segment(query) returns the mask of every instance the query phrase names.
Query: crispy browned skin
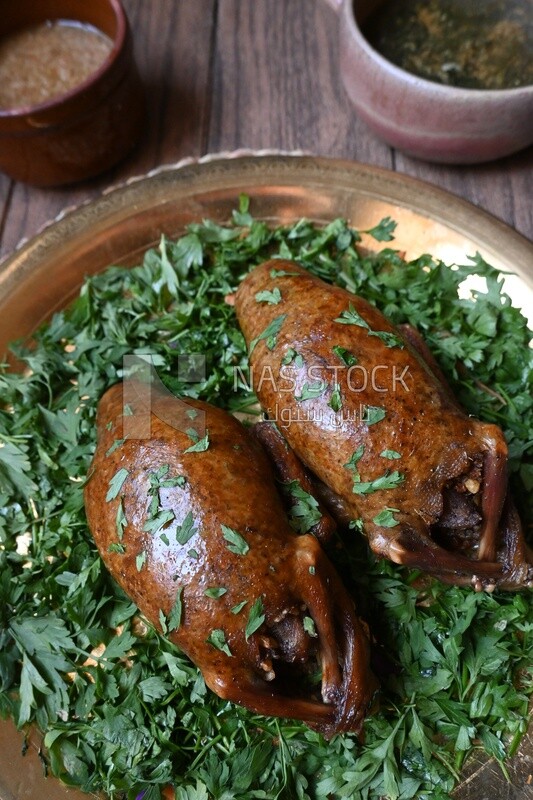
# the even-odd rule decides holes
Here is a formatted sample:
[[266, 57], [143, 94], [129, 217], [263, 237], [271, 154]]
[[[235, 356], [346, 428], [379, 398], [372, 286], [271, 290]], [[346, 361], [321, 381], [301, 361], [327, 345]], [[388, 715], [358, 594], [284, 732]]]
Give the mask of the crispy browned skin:
[[[180, 627], [168, 636], [199, 666], [209, 687], [217, 694], [260, 713], [300, 719], [329, 736], [340, 731], [359, 730], [376, 685], [368, 666], [368, 641], [350, 598], [314, 536], [297, 536], [289, 526], [268, 459], [261, 446], [238, 421], [225, 412], [200, 401], [187, 400], [187, 406], [171, 396], [152, 397], [152, 412], [135, 408], [133, 434], [131, 416], [123, 417], [122, 385], [116, 385], [106, 393], [99, 404], [97, 448], [92, 466], [93, 474], [84, 491], [88, 524], [110, 573], [156, 627], [161, 628], [160, 612], [168, 619], [180, 589], [183, 609]], [[196, 427], [201, 437], [204, 423], [209, 433], [209, 448], [202, 452], [185, 452], [194, 442], [184, 430]], [[266, 620], [246, 639], [246, 627], [251, 608], [261, 597]], [[151, 513], [170, 510], [174, 517], [158, 532], [145, 531]], [[244, 554], [232, 552], [222, 525], [239, 533], [250, 549]], [[110, 482], [119, 469], [129, 470], [118, 496], [106, 502]], [[188, 514], [196, 530], [186, 544], [177, 542], [177, 533]], [[322, 687], [304, 690], [306, 674], [321, 667]], [[222, 633], [232, 655], [222, 652], [207, 641], [215, 631]], [[127, 523], [119, 542], [116, 520], [121, 503]], [[153, 492], [154, 473], [166, 467], [164, 486]], [[148, 419], [151, 427], [148, 439], [135, 438], [136, 424], [141, 431]], [[318, 636], [310, 635], [304, 628], [304, 617], [312, 618]], [[129, 438], [113, 450], [113, 443], [123, 438], [123, 427], [127, 420]], [[227, 590], [217, 599], [205, 595], [205, 591], [214, 588]], [[145, 552], [146, 562], [138, 569], [137, 558]], [[112, 551], [117, 544], [123, 545], [124, 553]], [[183, 475], [182, 485], [168, 485]], [[244, 602], [244, 608], [235, 614], [235, 607]], [[152, 497], [159, 498], [150, 512]]]
[[[471, 583], [477, 588], [533, 586], [533, 571], [522, 528], [507, 489], [507, 446], [500, 428], [466, 416], [435, 372], [436, 367], [414, 329], [397, 330], [371, 303], [342, 289], [326, 284], [292, 262], [275, 260], [255, 268], [239, 286], [235, 306], [239, 322], [249, 346], [254, 388], [269, 417], [275, 421], [292, 449], [325, 486], [323, 498], [332, 497], [331, 509], [340, 521], [361, 520], [373, 551], [396, 562], [420, 568], [451, 583]], [[256, 293], [276, 287], [281, 291], [281, 303], [257, 302]], [[327, 386], [323, 392], [308, 398], [310, 385]], [[276, 319], [275, 335], [260, 337]], [[389, 459], [384, 451], [395, 451], [401, 458]]]

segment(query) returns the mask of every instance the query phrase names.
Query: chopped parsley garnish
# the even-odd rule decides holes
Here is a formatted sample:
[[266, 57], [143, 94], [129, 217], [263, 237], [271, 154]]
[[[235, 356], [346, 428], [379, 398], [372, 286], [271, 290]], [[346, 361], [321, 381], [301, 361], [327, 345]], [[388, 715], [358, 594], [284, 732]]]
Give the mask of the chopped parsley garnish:
[[297, 276], [301, 273], [294, 271], [288, 271], [280, 269], [280, 270], [275, 269], [271, 269], [270, 273], [270, 277], [273, 278], [291, 276]]
[[257, 344], [262, 340], [266, 340], [266, 345], [269, 350], [273, 350], [277, 342], [277, 337], [288, 314], [282, 314], [269, 323], [263, 332], [256, 337], [250, 342], [249, 351], [249, 355], [251, 355]]
[[116, 472], [114, 476], [110, 479], [108, 491], [106, 495], [106, 500], [107, 502], [111, 501], [116, 498], [119, 494], [125, 481], [129, 474], [129, 470], [122, 468]]
[[373, 425], [383, 420], [386, 416], [386, 412], [384, 408], [373, 406], [365, 406], [363, 421], [369, 426]]
[[106, 452], [106, 457], [110, 456], [116, 450], [126, 441], [123, 437], [122, 439], [116, 439], [109, 449]]
[[300, 395], [295, 395], [295, 401], [302, 402], [311, 399], [315, 399], [325, 393], [329, 387], [326, 381], [317, 381], [312, 384], [306, 382], [302, 387]]
[[262, 598], [258, 597], [251, 606], [245, 629], [245, 637], [247, 641], [251, 635], [257, 631], [265, 621], [265, 617]]
[[364, 318], [357, 312], [352, 303], [349, 303], [349, 311], [343, 311], [340, 316], [334, 320], [335, 322], [348, 325], [354, 325], [364, 328], [370, 336], [374, 336], [380, 338], [388, 348], [396, 347], [403, 348], [404, 344], [402, 339], [398, 335], [391, 332], [381, 331], [376, 331], [372, 330]]
[[342, 398], [339, 385], [335, 384], [330, 398], [328, 404], [336, 414], [338, 412], [342, 409]]
[[192, 512], [189, 511], [181, 524], [176, 528], [176, 540], [180, 545], [184, 545], [197, 533], [197, 529], [194, 526], [194, 522]]
[[115, 522], [116, 526], [117, 535], [120, 541], [122, 539], [125, 528], [128, 524], [123, 505], [123, 501], [121, 499], [117, 508], [116, 518]]
[[289, 510], [289, 518], [291, 526], [300, 534], [307, 533], [321, 520], [322, 516], [318, 502], [314, 497], [302, 488], [298, 480], [293, 480], [283, 485], [284, 492], [290, 499], [292, 504]]
[[[163, 786], [174, 784], [178, 800], [198, 800], [225, 795], [240, 800], [252, 796], [340, 800], [347, 797], [452, 797], [463, 762], [474, 749], [500, 760], [514, 753], [527, 726], [532, 691], [533, 605], [525, 593], [488, 593], [416, 579], [418, 573], [368, 555], [359, 519], [330, 553], [350, 591], [363, 596], [369, 619], [379, 621], [379, 637], [394, 667], [383, 672], [380, 708], [365, 723], [365, 743], [346, 733], [328, 743], [299, 723], [258, 717], [209, 693], [200, 673], [173, 643], [145, 623], [103, 566], [86, 525], [82, 493], [95, 445], [97, 402], [107, 388], [120, 381], [123, 355], [152, 351], [160, 379], [174, 394], [191, 395], [231, 411], [256, 410], [256, 398], [244, 384], [234, 391], [233, 364], [246, 365], [247, 350], [233, 310], [223, 299], [236, 291], [244, 271], [273, 257], [293, 259], [314, 275], [369, 299], [395, 325], [408, 322], [420, 330], [466, 412], [503, 427], [509, 445], [511, 482], [527, 531], [533, 523], [533, 353], [526, 321], [502, 291], [502, 276], [477, 254], [452, 269], [426, 254], [410, 262], [390, 246], [375, 254], [356, 250], [360, 235], [339, 218], [320, 228], [307, 219], [274, 229], [251, 216], [248, 199], [242, 197], [232, 223], [223, 226], [210, 220], [193, 223], [177, 241], [163, 240], [134, 268], [115, 267], [87, 278], [77, 299], [32, 336], [31, 347], [19, 342], [12, 350], [23, 371], [0, 370], [0, 714], [13, 717], [19, 728], [30, 724], [46, 732], [47, 769], [92, 794], [159, 800]], [[179, 380], [179, 354], [205, 353], [207, 378], [194, 386]], [[106, 508], [114, 552], [123, 551], [113, 508]], [[394, 527], [400, 513], [384, 506], [374, 523]], [[485, 287], [460, 298], [457, 287], [472, 275]], [[30, 556], [17, 554], [17, 537], [31, 533]], [[392, 225], [388, 220], [372, 229], [383, 242], [390, 238]], [[183, 552], [193, 574], [202, 566], [188, 544]], [[156, 515], [163, 482], [177, 477], [168, 470], [152, 495]], [[101, 644], [105, 655], [94, 657], [99, 666], [83, 666], [90, 652]], [[333, 351], [332, 358], [350, 367], [348, 351]], [[244, 623], [249, 607], [244, 600], [233, 607]], [[319, 571], [311, 565], [302, 567], [313, 584]], [[274, 330], [264, 338], [274, 347], [278, 335]], [[287, 354], [290, 343], [284, 339], [279, 350]], [[176, 587], [184, 578], [172, 569]]]
[[112, 553], [111, 552], [120, 554], [124, 554], [126, 551], [126, 546], [121, 542], [112, 542], [108, 547], [108, 552]]
[[221, 528], [223, 533], [223, 537], [227, 543], [227, 549], [232, 553], [245, 556], [249, 551], [249, 546], [243, 536], [235, 530], [221, 523]]
[[175, 599], [174, 603], [168, 616], [167, 624], [169, 633], [179, 629], [182, 621], [183, 607], [182, 597], [183, 591], [183, 587], [179, 587]]
[[211, 632], [207, 640], [207, 642], [223, 653], [230, 657], [233, 655], [226, 640], [225, 633], [222, 629], [215, 629], [211, 631]]
[[380, 454], [381, 457], [391, 460], [396, 460], [401, 458], [402, 457], [400, 453], [392, 449], [384, 449]]
[[318, 636], [315, 625], [314, 620], [309, 616], [305, 616], [303, 619], [303, 627], [305, 632], [310, 636], [314, 638]]
[[301, 368], [304, 364], [304, 360], [302, 355], [297, 352], [293, 347], [289, 347], [286, 351], [281, 361], [281, 365], [288, 365], [293, 363], [296, 368]]
[[245, 600], [240, 602], [231, 608], [231, 613], [235, 615], [240, 613], [244, 608], [247, 604], [248, 602], [249, 601]]
[[346, 349], [342, 347], [337, 345], [332, 347], [333, 353], [340, 359], [342, 363], [349, 367], [357, 364], [357, 359], [353, 353]]
[[269, 304], [270, 305], [276, 305], [280, 303], [282, 299], [281, 292], [277, 286], [272, 290], [264, 290], [256, 293], [255, 298], [256, 302]]
[[175, 515], [173, 509], [163, 509], [154, 516], [149, 518], [143, 527], [143, 530], [154, 535], [175, 519]]
[[145, 550], [142, 550], [136, 557], [136, 568], [139, 573], [142, 569], [146, 562], [147, 555]]
[[204, 591], [204, 595], [209, 598], [214, 599], [218, 599], [227, 593], [227, 588], [223, 587], [209, 587]]
[[373, 518], [373, 522], [377, 525], [389, 528], [397, 526], [400, 522], [394, 517], [394, 513], [398, 513], [400, 509], [390, 508], [386, 508]]
[[183, 451], [185, 455], [185, 453], [190, 453], [205, 452], [209, 447], [210, 442], [209, 439], [209, 434], [210, 433], [206, 432], [205, 436], [198, 440], [192, 445]]
[[365, 482], [360, 481], [360, 479], [354, 480], [353, 491], [355, 494], [362, 495], [369, 494], [378, 491], [396, 488], [402, 484], [405, 478], [403, 474], [396, 470], [392, 472], [386, 470], [385, 474], [371, 481]]
[[357, 448], [352, 455], [349, 460], [344, 466], [347, 469], [357, 474], [357, 466], [359, 462], [364, 454], [365, 449], [363, 443], [357, 447]]

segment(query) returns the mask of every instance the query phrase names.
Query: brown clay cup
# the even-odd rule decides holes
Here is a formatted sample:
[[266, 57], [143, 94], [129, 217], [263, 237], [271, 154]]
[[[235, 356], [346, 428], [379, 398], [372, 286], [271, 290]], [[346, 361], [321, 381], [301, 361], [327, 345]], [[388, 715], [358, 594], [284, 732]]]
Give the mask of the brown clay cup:
[[35, 106], [0, 110], [0, 170], [16, 180], [43, 187], [72, 183], [97, 175], [114, 165], [131, 151], [140, 135], [144, 113], [144, 94], [134, 59], [131, 33], [126, 15], [119, 0], [3, 0], [0, 18], [0, 36], [49, 20], [73, 20], [96, 27], [112, 40], [112, 49], [102, 66], [87, 79], [72, 90], [54, 99]]
[[396, 66], [386, 59], [369, 44], [360, 29], [369, 16], [384, 0], [326, 0], [334, 8], [339, 17], [339, 36], [340, 70], [345, 89], [355, 109], [371, 130], [388, 144], [410, 155], [434, 162], [463, 164], [490, 161], [513, 153], [533, 144], [533, 85], [501, 90], [473, 90], [443, 85], [420, 78]]

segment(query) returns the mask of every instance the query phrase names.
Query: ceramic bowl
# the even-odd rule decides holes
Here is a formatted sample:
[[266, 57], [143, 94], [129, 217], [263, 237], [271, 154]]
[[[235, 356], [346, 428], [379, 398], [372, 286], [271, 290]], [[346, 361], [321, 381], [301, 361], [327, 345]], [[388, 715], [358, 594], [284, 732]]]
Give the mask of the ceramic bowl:
[[49, 20], [71, 20], [97, 28], [112, 40], [112, 48], [102, 66], [76, 87], [56, 98], [34, 106], [0, 110], [0, 170], [17, 180], [40, 186], [55, 186], [74, 182], [91, 177], [108, 169], [130, 152], [139, 137], [144, 111], [144, 95], [133, 55], [132, 38], [127, 18], [119, 0], [92, 0], [85, 2], [69, 0], [2, 0], [2, 14], [0, 18], [0, 37]]
[[493, 160], [523, 149], [533, 143], [533, 85], [501, 90], [464, 89], [428, 81], [395, 66], [372, 47], [361, 32], [361, 27], [372, 12], [378, 8], [383, 0], [327, 0], [339, 16], [339, 36], [340, 70], [345, 89], [357, 112], [374, 133], [390, 145], [410, 155], [433, 162], [466, 164]]

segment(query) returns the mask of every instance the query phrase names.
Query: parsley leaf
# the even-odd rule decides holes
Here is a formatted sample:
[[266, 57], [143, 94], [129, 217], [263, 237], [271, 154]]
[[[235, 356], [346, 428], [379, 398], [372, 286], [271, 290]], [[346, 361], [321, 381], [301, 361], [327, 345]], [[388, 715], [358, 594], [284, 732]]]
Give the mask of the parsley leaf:
[[183, 587], [179, 587], [175, 599], [174, 603], [168, 616], [168, 632], [170, 633], [180, 628], [182, 620], [183, 608], [182, 596], [183, 592]]
[[307, 533], [321, 520], [322, 516], [318, 502], [311, 494], [303, 490], [298, 480], [294, 480], [283, 484], [284, 493], [289, 497], [292, 502], [289, 512], [289, 520], [292, 527], [300, 534]]
[[249, 637], [258, 630], [265, 621], [265, 617], [262, 598], [258, 597], [251, 606], [245, 630], [245, 636], [247, 642]]
[[249, 551], [249, 545], [239, 532], [221, 523], [221, 528], [223, 533], [223, 537], [227, 543], [227, 549], [232, 553], [245, 556]]
[[197, 533], [197, 528], [194, 527], [194, 522], [192, 512], [189, 511], [181, 524], [176, 528], [176, 541], [181, 545], [187, 544], [192, 537]]
[[325, 393], [329, 387], [326, 381], [318, 381], [312, 384], [306, 382], [302, 387], [300, 395], [295, 395], [295, 400], [302, 402], [311, 399], [315, 399]]
[[386, 508], [373, 518], [373, 522], [377, 525], [388, 528], [393, 527], [399, 524], [399, 521], [394, 517], [394, 513], [398, 513], [400, 509], [390, 508]]
[[204, 595], [212, 599], [218, 599], [228, 592], [225, 587], [210, 587], [204, 590]]
[[288, 314], [282, 314], [271, 321], [264, 330], [264, 331], [252, 340], [249, 347], [249, 355], [251, 355], [257, 344], [262, 340], [266, 340], [266, 345], [268, 349], [273, 350], [277, 341], [277, 336], [279, 333]]
[[354, 325], [364, 328], [370, 336], [374, 336], [380, 338], [388, 348], [396, 347], [403, 348], [404, 346], [403, 340], [395, 333], [384, 331], [375, 331], [371, 329], [369, 325], [350, 302], [348, 311], [343, 311], [340, 316], [334, 320], [335, 322], [348, 325]]
[[362, 495], [369, 494], [381, 490], [396, 488], [402, 484], [405, 478], [403, 474], [396, 470], [392, 472], [387, 471], [381, 476], [369, 482], [354, 481], [353, 490], [354, 494]]
[[346, 349], [337, 345], [332, 347], [333, 352], [341, 361], [341, 362], [347, 366], [352, 366], [357, 364], [357, 359], [353, 353]]
[[183, 451], [184, 454], [189, 453], [204, 452], [208, 449], [210, 443], [208, 430], [204, 436], [195, 443]]
[[363, 421], [369, 426], [373, 425], [381, 421], [386, 417], [386, 410], [380, 407], [370, 406], [365, 406]]
[[401, 458], [402, 457], [400, 453], [392, 449], [384, 449], [380, 454], [381, 457], [391, 460], [396, 460]]
[[225, 633], [222, 629], [213, 629], [210, 634], [206, 641], [220, 651], [231, 657], [233, 655], [226, 640]]
[[105, 498], [107, 502], [111, 501], [117, 497], [120, 492], [125, 481], [129, 474], [129, 470], [122, 468], [116, 472], [114, 476], [110, 479], [108, 491]]
[[265, 303], [271, 305], [276, 305], [280, 303], [282, 299], [281, 292], [277, 286], [272, 290], [264, 290], [256, 293], [255, 298], [256, 302], [261, 303]]

